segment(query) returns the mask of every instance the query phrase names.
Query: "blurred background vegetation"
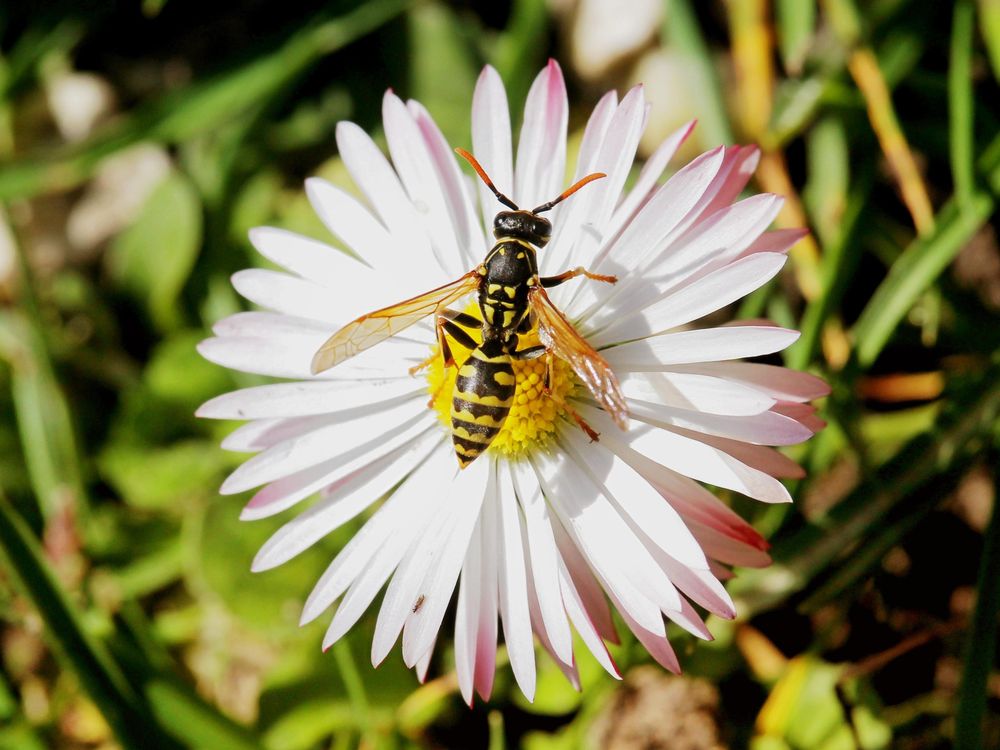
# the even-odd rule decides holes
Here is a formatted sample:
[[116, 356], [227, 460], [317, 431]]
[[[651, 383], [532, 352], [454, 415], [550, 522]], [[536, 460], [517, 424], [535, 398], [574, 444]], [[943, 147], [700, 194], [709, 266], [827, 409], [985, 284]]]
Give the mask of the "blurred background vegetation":
[[[995, 225], [1000, 186], [1000, 3], [995, 0], [628, 0], [525, 0], [474, 2], [82, 0], [0, 6], [0, 748], [403, 748], [752, 748], [756, 750], [957, 747], [967, 750], [1000, 746], [1000, 679], [995, 660], [1000, 586], [1000, 522], [993, 512], [1000, 442], [1000, 258]], [[380, 138], [380, 100], [388, 86], [427, 105], [454, 144], [468, 146], [471, 88], [483, 63], [496, 65], [507, 83], [515, 122], [529, 83], [549, 55], [561, 60], [571, 86], [571, 146], [601, 92], [643, 81], [653, 105], [644, 152], [685, 119], [700, 118], [687, 157], [723, 142], [760, 142], [764, 153], [754, 188], [788, 196], [780, 225], [811, 227], [784, 276], [731, 311], [743, 317], [767, 317], [805, 332], [784, 361], [822, 373], [834, 387], [822, 410], [830, 427], [793, 456], [809, 469], [793, 507], [765, 507], [731, 499], [774, 542], [774, 567], [740, 572], [730, 586], [742, 614], [737, 623], [712, 622], [713, 644], [676, 636], [686, 676], [666, 676], [626, 635], [614, 653], [626, 676], [618, 684], [582, 655], [582, 695], [542, 655], [537, 700], [528, 705], [502, 667], [492, 702], [469, 709], [460, 701], [446, 646], [421, 687], [394, 654], [377, 672], [367, 664], [373, 616], [327, 654], [319, 653], [323, 625], [296, 627], [301, 601], [352, 527], [277, 571], [251, 576], [253, 552], [283, 519], [238, 523], [242, 497], [217, 497], [218, 482], [240, 459], [216, 448], [230, 426], [194, 420], [196, 405], [223, 391], [258, 381], [202, 362], [192, 348], [214, 320], [243, 307], [227, 281], [231, 271], [263, 263], [246, 242], [247, 228], [268, 223], [326, 238], [303, 197], [302, 179], [316, 173], [349, 187], [332, 138], [336, 121], [350, 118]]]

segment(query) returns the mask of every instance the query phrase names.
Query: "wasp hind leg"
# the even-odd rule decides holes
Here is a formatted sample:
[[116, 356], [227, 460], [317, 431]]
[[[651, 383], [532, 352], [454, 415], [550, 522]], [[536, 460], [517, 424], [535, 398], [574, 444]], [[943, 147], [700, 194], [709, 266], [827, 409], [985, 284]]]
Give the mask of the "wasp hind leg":
[[[467, 349], [474, 349], [479, 345], [462, 327], [476, 328], [480, 327], [480, 321], [469, 315], [449, 310], [444, 310], [436, 316], [435, 326], [443, 368], [457, 367], [448, 340], [448, 336]], [[436, 402], [447, 380], [443, 378], [434, 390], [428, 402], [428, 408], [433, 409]], [[414, 375], [421, 369], [432, 363], [437, 355], [433, 355], [426, 360], [410, 370], [410, 374]]]
[[559, 285], [571, 279], [581, 275], [593, 280], [614, 284], [618, 281], [617, 276], [597, 274], [579, 266], [554, 276], [541, 277], [540, 282], [543, 288], [551, 288]]
[[[445, 368], [455, 366], [454, 359], [445, 334], [449, 335], [465, 348], [474, 349], [479, 345], [464, 329], [477, 330], [481, 325], [481, 321], [468, 314], [446, 309], [438, 313], [435, 319], [436, 336], [438, 340], [439, 350]], [[432, 355], [407, 371], [413, 376], [433, 363], [437, 354]]]
[[551, 399], [571, 417], [575, 422], [588, 436], [593, 443], [599, 440], [599, 434], [572, 408], [563, 396], [554, 392], [551, 388], [554, 377], [553, 371], [555, 358], [553, 354], [543, 351], [538, 356], [542, 354], [546, 355], [546, 370], [543, 382], [543, 394]]

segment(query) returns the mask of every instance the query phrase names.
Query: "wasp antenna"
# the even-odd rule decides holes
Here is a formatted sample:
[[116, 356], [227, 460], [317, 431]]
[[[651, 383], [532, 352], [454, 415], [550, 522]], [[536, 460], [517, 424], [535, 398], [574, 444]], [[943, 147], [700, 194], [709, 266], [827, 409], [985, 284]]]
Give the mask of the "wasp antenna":
[[495, 186], [485, 171], [472, 154], [461, 148], [455, 148], [455, 152], [468, 161], [486, 185], [494, 194], [501, 203], [515, 211], [519, 210], [518, 206], [510, 199], [499, 191]]
[[549, 210], [576, 192], [589, 183], [607, 176], [605, 173], [593, 173], [586, 176], [570, 187], [561, 194], [555, 199], [535, 208], [530, 212], [533, 214], [538, 214]]

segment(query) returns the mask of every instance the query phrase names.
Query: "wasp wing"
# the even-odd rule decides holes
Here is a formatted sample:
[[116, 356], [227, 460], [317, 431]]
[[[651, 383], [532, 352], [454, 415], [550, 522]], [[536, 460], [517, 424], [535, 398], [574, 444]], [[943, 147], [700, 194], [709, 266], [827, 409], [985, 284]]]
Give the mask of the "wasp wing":
[[584, 383], [598, 402], [621, 429], [626, 429], [628, 413], [626, 403], [617, 378], [610, 366], [590, 344], [584, 339], [551, 301], [542, 287], [536, 284], [528, 293], [530, 308], [535, 317], [541, 341], [546, 349], [568, 363], [576, 374]]
[[337, 331], [321, 346], [312, 359], [311, 372], [317, 374], [333, 367], [384, 340], [399, 333], [429, 315], [442, 309], [454, 301], [478, 289], [481, 277], [475, 269], [452, 282], [394, 305], [363, 315]]

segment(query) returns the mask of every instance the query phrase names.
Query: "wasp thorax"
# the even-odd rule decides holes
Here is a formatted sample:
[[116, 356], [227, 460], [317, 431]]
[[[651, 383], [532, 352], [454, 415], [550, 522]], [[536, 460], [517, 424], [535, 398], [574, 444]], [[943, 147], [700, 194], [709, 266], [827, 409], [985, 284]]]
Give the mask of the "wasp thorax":
[[549, 240], [551, 233], [551, 223], [546, 219], [528, 211], [520, 210], [518, 211], [506, 211], [498, 213], [495, 218], [493, 232], [497, 239], [510, 237], [523, 239], [539, 247], [544, 246]]

